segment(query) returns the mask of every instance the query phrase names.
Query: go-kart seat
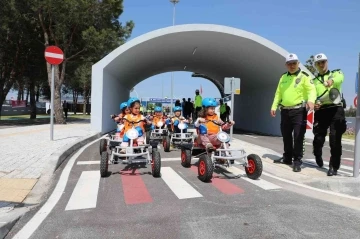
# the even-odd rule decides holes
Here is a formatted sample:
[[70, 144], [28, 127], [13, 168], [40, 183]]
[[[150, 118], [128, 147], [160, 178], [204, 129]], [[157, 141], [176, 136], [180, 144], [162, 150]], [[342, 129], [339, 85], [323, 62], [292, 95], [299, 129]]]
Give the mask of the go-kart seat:
[[201, 147], [202, 146], [201, 141], [199, 130], [199, 128], [198, 127], [194, 127], [196, 128], [196, 133], [197, 135], [194, 142], [199, 146]]

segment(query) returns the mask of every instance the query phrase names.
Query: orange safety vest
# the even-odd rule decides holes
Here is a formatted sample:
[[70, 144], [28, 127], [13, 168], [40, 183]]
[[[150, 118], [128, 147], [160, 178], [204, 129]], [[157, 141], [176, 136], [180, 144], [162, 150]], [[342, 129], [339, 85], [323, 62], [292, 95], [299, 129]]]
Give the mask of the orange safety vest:
[[[207, 130], [207, 134], [212, 135], [212, 134], [216, 134], [220, 131], [219, 126], [215, 124], [212, 122], [208, 122], [203, 125], [206, 125]], [[209, 115], [207, 115], [205, 119], [207, 120], [211, 120], [218, 121], [219, 119], [218, 115], [215, 112], [215, 114], [211, 116]]]
[[171, 120], [171, 128], [173, 132], [174, 130], [174, 123], [177, 119], [178, 120], [180, 121], [179, 117], [174, 116]]
[[153, 125], [156, 126], [158, 125], [156, 124], [160, 121], [162, 121], [164, 124], [164, 121], [163, 116], [154, 116], [153, 121]]
[[[144, 133], [145, 133], [144, 122], [140, 122], [136, 124], [133, 125], [129, 122], [125, 120], [124, 121], [124, 125], [125, 125], [124, 129], [124, 133], [125, 133], [134, 126], [135, 127], [140, 126], [142, 128], [143, 132]], [[140, 120], [144, 119], [144, 116], [140, 114], [139, 115], [127, 114], [124, 118], [132, 122], [136, 122]]]

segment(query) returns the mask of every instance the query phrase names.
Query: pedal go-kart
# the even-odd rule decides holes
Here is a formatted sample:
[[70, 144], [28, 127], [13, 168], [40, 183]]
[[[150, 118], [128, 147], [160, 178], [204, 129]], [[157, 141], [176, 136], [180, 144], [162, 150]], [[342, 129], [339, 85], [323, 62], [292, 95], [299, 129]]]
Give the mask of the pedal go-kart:
[[124, 126], [123, 124], [119, 123], [118, 123], [114, 134], [108, 133], [105, 137], [100, 140], [100, 154], [101, 156], [102, 152], [109, 150], [111, 163], [112, 162], [117, 162], [117, 157], [113, 157], [115, 156], [111, 153], [114, 151], [115, 147], [120, 145], [122, 141], [122, 138], [120, 138], [120, 133]]
[[[153, 177], [160, 177], [161, 163], [161, 157], [160, 153], [157, 149], [157, 142], [155, 141], [150, 144], [138, 145], [136, 139], [140, 137], [139, 132], [135, 129], [134, 124], [146, 121], [142, 120], [135, 122], [122, 118], [131, 124], [132, 128], [126, 132], [126, 136], [130, 139], [129, 146], [125, 147], [120, 145], [115, 147], [113, 151], [108, 150], [101, 152], [100, 171], [101, 177], [105, 177], [108, 173], [108, 165], [114, 163], [114, 158], [116, 157], [122, 160], [123, 163], [130, 165], [140, 164], [145, 163], [151, 165], [152, 169], [152, 173]], [[119, 151], [123, 149], [127, 150], [125, 154]], [[110, 160], [109, 158], [109, 154], [111, 154]], [[146, 143], [146, 137], [145, 140]]]
[[172, 145], [176, 148], [180, 148], [184, 147], [181, 145], [186, 144], [193, 144], [194, 142], [194, 137], [193, 132], [189, 132], [185, 133], [182, 131], [187, 128], [187, 124], [183, 122], [185, 120], [181, 120], [178, 125], [179, 130], [180, 128], [180, 133], [178, 133], [174, 132], [174, 129], [172, 127], [172, 131], [169, 132], [167, 136], [164, 137], [163, 143], [164, 151], [166, 152], [170, 152], [170, 146]]
[[152, 141], [164, 142], [164, 139], [167, 135], [168, 137], [169, 132], [167, 128], [161, 128], [164, 126], [164, 122], [160, 121], [156, 124], [156, 127], [158, 127], [158, 129], [155, 128], [150, 130], [146, 132], [146, 143], [148, 144]]
[[258, 155], [254, 154], [246, 155], [245, 149], [232, 149], [228, 148], [227, 144], [230, 140], [230, 136], [225, 132], [221, 128], [222, 124], [220, 124], [216, 121], [205, 121], [207, 122], [211, 122], [219, 126], [220, 130], [216, 137], [222, 144], [211, 152], [207, 152], [205, 148], [200, 142], [200, 138], [199, 133], [197, 128], [198, 135], [198, 139], [192, 144], [183, 144], [181, 150], [181, 165], [185, 167], [191, 167], [192, 150], [198, 150], [203, 151], [195, 157], [199, 157], [198, 164], [198, 176], [201, 181], [205, 182], [209, 182], [213, 176], [213, 172], [215, 168], [224, 168], [225, 170], [232, 165], [236, 161], [241, 165], [245, 167], [245, 171], [248, 178], [255, 180], [261, 176], [263, 168], [261, 159]]

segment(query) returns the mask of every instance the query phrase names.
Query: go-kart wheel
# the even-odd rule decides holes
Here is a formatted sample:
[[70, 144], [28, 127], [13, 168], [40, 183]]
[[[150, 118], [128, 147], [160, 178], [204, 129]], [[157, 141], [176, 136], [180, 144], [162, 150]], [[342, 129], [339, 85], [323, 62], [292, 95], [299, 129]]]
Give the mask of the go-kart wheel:
[[191, 166], [191, 157], [192, 159], [191, 150], [189, 149], [181, 149], [181, 164], [182, 166], [187, 168]]
[[212, 179], [213, 173], [214, 167], [213, 169], [213, 164], [211, 158], [207, 155], [202, 155], [199, 160], [198, 165], [198, 176], [200, 180], [204, 182], [208, 182]]
[[248, 163], [248, 167], [245, 167], [245, 170], [248, 178], [255, 180], [259, 178], [260, 177], [262, 173], [263, 167], [261, 159], [258, 155], [254, 154], [251, 154], [247, 156]]
[[163, 143], [164, 151], [166, 152], [170, 152], [170, 136], [165, 136], [163, 139]]
[[155, 149], [152, 153], [152, 160], [151, 164], [152, 168], [152, 173], [153, 177], [160, 177], [161, 167], [161, 157], [160, 152], [159, 152], [156, 150]]
[[147, 131], [146, 134], [146, 144], [149, 144], [150, 143], [150, 139], [151, 131]]
[[104, 150], [105, 151], [106, 151], [107, 143], [106, 139], [101, 139], [100, 142], [100, 148], [99, 146], [100, 156]]
[[108, 172], [108, 164], [109, 162], [108, 157], [108, 153], [107, 151], [103, 151], [101, 154], [100, 169], [100, 173], [101, 177], [103, 177], [107, 176]]

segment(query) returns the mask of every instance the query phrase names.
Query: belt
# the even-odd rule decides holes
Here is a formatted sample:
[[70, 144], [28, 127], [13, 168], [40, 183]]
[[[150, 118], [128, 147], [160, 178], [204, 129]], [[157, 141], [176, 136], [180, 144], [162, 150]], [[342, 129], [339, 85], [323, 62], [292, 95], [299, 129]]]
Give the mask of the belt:
[[306, 107], [301, 103], [293, 106], [284, 106], [280, 105], [280, 110], [285, 109], [298, 109]]
[[319, 109], [319, 110], [324, 109], [335, 107], [340, 107], [341, 106], [342, 107], [343, 106], [342, 103], [338, 103], [340, 104], [330, 104], [322, 105]]

